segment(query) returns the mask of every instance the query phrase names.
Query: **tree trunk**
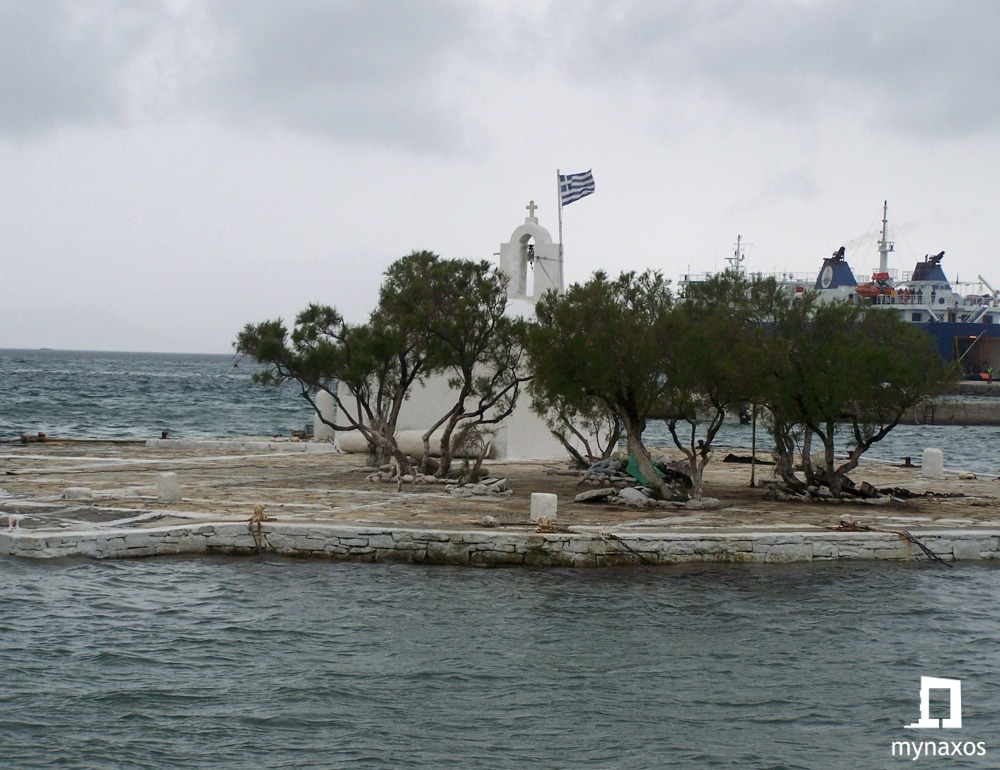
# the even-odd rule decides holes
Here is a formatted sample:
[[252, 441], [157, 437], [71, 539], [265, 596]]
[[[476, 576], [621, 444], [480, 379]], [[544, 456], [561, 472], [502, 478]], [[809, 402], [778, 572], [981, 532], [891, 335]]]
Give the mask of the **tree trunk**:
[[661, 478], [654, 467], [648, 451], [641, 441], [641, 433], [637, 430], [633, 421], [625, 418], [627, 447], [629, 451], [629, 455], [636, 460], [638, 470], [646, 478], [648, 486], [652, 488], [658, 499], [668, 499], [672, 494], [672, 490]]
[[807, 485], [816, 485], [816, 478], [812, 463], [811, 446], [813, 431], [807, 427], [803, 431], [801, 458], [804, 477]]
[[776, 419], [771, 429], [775, 444], [775, 473], [786, 485], [795, 490], [799, 490], [802, 484], [795, 474], [794, 466], [795, 454], [795, 444], [791, 434], [791, 429]]
[[454, 459], [455, 449], [452, 438], [457, 420], [453, 416], [447, 423], [443, 432], [440, 444], [440, 463], [439, 468], [436, 474], [439, 478], [443, 478], [448, 475]]
[[834, 444], [832, 430], [824, 439], [824, 452], [825, 472], [827, 484], [833, 497], [838, 499], [842, 497], [842, 486], [843, 478], [846, 472], [841, 472], [835, 469]]
[[423, 452], [420, 464], [420, 472], [425, 475], [427, 474], [429, 458], [430, 458], [430, 430], [422, 435], [422, 440]]
[[704, 471], [708, 464], [710, 459], [710, 450], [707, 446], [704, 448], [699, 448], [695, 455], [695, 460], [691, 464], [692, 492], [693, 499], [701, 500], [703, 496], [703, 487]]
[[[556, 430], [550, 430], [551, 435], [557, 439], [569, 455], [573, 465], [580, 469], [586, 469], [592, 464], [574, 447], [564, 433]], [[584, 442], [589, 458], [590, 456], [590, 448], [588, 442]]]

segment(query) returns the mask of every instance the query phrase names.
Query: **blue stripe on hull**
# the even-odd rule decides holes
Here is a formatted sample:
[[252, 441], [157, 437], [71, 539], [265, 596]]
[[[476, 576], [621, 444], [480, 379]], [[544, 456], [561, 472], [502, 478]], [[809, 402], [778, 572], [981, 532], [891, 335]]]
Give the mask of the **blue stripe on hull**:
[[955, 338], [964, 338], [971, 342], [982, 334], [982, 340], [991, 339], [1000, 339], [1000, 324], [963, 323], [955, 322], [936, 322], [915, 324], [933, 337], [944, 360], [953, 360], [955, 356]]

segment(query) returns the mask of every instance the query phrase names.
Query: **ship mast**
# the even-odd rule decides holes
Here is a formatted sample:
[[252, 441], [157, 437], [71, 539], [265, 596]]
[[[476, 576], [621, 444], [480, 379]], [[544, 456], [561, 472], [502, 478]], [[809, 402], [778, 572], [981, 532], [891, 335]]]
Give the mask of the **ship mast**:
[[894, 250], [894, 242], [888, 241], [887, 236], [887, 201], [884, 201], [881, 237], [878, 242], [879, 260], [879, 272], [885, 273], [888, 272], [888, 254]]
[[745, 259], [743, 252], [741, 240], [741, 235], [738, 234], [733, 256], [725, 258], [730, 264], [730, 269], [736, 272], [741, 272], [741, 264]]

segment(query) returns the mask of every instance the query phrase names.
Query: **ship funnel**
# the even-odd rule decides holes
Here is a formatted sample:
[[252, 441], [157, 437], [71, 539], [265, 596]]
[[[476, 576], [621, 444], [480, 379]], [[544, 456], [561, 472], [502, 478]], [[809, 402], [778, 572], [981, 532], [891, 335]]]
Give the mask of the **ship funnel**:
[[814, 288], [818, 291], [846, 287], [854, 287], [858, 285], [852, 270], [844, 258], [846, 248], [842, 247], [825, 259]]

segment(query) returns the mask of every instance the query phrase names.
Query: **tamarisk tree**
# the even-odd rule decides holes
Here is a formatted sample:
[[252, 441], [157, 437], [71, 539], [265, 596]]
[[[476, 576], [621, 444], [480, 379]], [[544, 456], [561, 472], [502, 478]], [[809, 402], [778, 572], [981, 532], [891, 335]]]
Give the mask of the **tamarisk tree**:
[[[889, 310], [842, 302], [820, 303], [813, 294], [788, 303], [775, 319], [773, 342], [778, 352], [769, 358], [773, 365], [766, 405], [773, 415], [772, 426], [778, 454], [778, 470], [789, 485], [800, 488], [804, 485], [794, 475], [792, 458], [788, 456], [801, 435], [801, 463], [807, 484], [826, 484], [834, 497], [842, 497], [846, 475], [857, 466], [862, 455], [896, 426], [906, 410], [939, 393], [944, 384], [956, 377], [952, 366], [941, 359], [930, 336]], [[815, 467], [810, 448], [814, 436], [823, 447], [820, 467]], [[847, 458], [840, 462], [836, 455], [838, 437], [844, 439], [842, 448]]]
[[247, 325], [234, 342], [238, 354], [250, 356], [265, 368], [253, 376], [262, 385], [296, 381], [303, 397], [316, 409], [315, 395], [322, 391], [329, 393], [338, 409], [335, 419], [320, 413], [321, 420], [336, 431], [357, 431], [366, 439], [370, 463], [381, 464], [395, 458], [401, 473], [412, 472], [411, 459], [400, 450], [396, 436], [401, 411], [416, 386], [432, 375], [446, 376], [449, 388], [443, 411], [425, 433], [422, 465], [426, 467], [432, 433], [441, 429], [439, 475], [447, 475], [454, 453], [454, 439], [472, 426], [497, 423], [513, 411], [521, 382], [527, 377], [523, 372], [523, 322], [505, 317], [506, 284], [502, 275], [485, 261], [445, 260], [430, 252], [415, 251], [387, 268], [377, 306], [365, 324], [351, 325], [332, 306], [312, 304], [299, 314], [291, 332], [280, 319]]
[[647, 271], [640, 274], [629, 272], [612, 281], [604, 272], [597, 272], [585, 285], [573, 284], [564, 295], [546, 294], [536, 305], [537, 320], [528, 330], [528, 350], [536, 387], [549, 398], [558, 395], [565, 406], [583, 411], [591, 410], [595, 401], [604, 405], [623, 425], [629, 452], [641, 472], [660, 496], [667, 497], [673, 493], [656, 472], [649, 452], [641, 438], [650, 414], [668, 392], [668, 382], [660, 375], [668, 339], [667, 326], [673, 301], [667, 283], [658, 272]]
[[391, 309], [394, 316], [406, 320], [407, 325], [421, 328], [426, 338], [427, 356], [424, 365], [425, 371], [447, 378], [449, 389], [444, 411], [428, 425], [422, 437], [424, 470], [432, 449], [431, 442], [436, 433], [440, 462], [436, 475], [445, 476], [449, 473], [456, 450], [478, 426], [494, 426], [511, 414], [516, 404], [521, 385], [528, 377], [524, 365], [524, 322], [506, 315], [507, 281], [497, 268], [484, 261], [442, 259], [431, 252], [416, 252], [388, 268], [379, 307]]
[[763, 324], [773, 316], [775, 303], [780, 302], [776, 282], [772, 279], [751, 279], [736, 270], [727, 270], [696, 284], [689, 284], [684, 300], [676, 303], [664, 328], [668, 336], [662, 346], [665, 353], [661, 375], [668, 387], [663, 400], [664, 419], [674, 444], [688, 459], [694, 499], [701, 499], [703, 473], [710, 460], [712, 444], [728, 413], [761, 397], [766, 380], [763, 376], [767, 355], [765, 344], [769, 339]]
[[560, 443], [567, 452], [576, 468], [586, 469], [595, 462], [611, 457], [624, 435], [622, 420], [604, 402], [594, 398], [584, 399], [570, 399], [558, 393], [547, 390], [537, 379], [532, 379], [528, 386], [532, 400], [532, 411], [544, 420], [550, 432]]
[[[349, 325], [336, 309], [327, 305], [311, 304], [297, 316], [291, 334], [281, 319], [246, 325], [234, 344], [237, 353], [251, 357], [266, 368], [253, 375], [254, 381], [267, 386], [293, 381], [324, 423], [338, 431], [359, 431], [368, 444], [369, 462], [380, 466], [394, 457], [403, 473], [411, 469], [409, 460], [399, 449], [395, 436], [400, 411], [410, 389], [423, 370], [426, 352], [422, 337], [415, 330], [404, 327], [385, 313], [375, 310], [366, 324]], [[314, 397], [320, 390], [329, 393], [337, 407], [336, 418], [320, 413]], [[352, 397], [342, 400], [340, 386]]]

